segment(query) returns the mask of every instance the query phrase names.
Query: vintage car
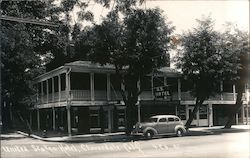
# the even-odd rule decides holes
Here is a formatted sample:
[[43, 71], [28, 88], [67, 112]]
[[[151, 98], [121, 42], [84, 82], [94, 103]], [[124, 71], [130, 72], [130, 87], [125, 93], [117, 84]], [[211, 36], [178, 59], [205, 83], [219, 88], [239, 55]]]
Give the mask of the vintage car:
[[143, 135], [147, 138], [151, 138], [156, 135], [171, 135], [173, 134], [179, 136], [179, 137], [186, 133], [186, 130], [180, 118], [174, 115], [157, 115], [149, 118], [148, 121], [139, 123], [133, 126], [133, 130], [131, 134], [134, 135]]

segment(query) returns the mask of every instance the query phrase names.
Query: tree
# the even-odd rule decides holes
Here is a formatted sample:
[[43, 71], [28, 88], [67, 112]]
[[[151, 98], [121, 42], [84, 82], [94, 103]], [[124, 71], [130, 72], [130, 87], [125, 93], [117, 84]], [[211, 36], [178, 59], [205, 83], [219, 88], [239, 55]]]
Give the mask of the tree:
[[199, 108], [203, 103], [206, 100], [211, 96], [216, 94], [221, 93], [220, 88], [220, 82], [227, 79], [232, 79], [237, 73], [237, 63], [237, 57], [231, 52], [233, 51], [228, 51], [228, 46], [227, 41], [225, 41], [220, 33], [215, 31], [213, 27], [214, 23], [210, 17], [208, 17], [201, 20], [197, 20], [198, 26], [191, 31], [182, 35], [181, 39], [182, 43], [181, 44], [182, 48], [178, 57], [177, 65], [182, 71], [185, 79], [186, 79], [195, 86], [190, 90], [192, 95], [196, 98], [195, 106], [192, 112], [190, 117], [186, 123], [186, 128], [189, 128]]
[[[43, 29], [46, 27], [42, 26], [38, 26], [30, 24], [7, 21], [1, 20], [1, 70], [2, 76], [1, 81], [2, 85], [1, 90], [1, 103], [2, 107], [3, 125], [6, 128], [11, 125], [10, 118], [10, 106], [13, 105], [13, 108], [20, 110], [24, 109], [29, 105], [25, 103], [28, 99], [30, 102], [30, 97], [34, 91], [30, 85], [31, 80], [36, 76], [44, 71], [44, 66], [43, 68], [41, 57], [44, 53], [43, 53], [38, 49], [41, 45], [43, 41], [45, 35]], [[1, 8], [2, 14], [15, 17], [20, 17], [36, 19], [44, 19], [47, 14], [45, 9], [47, 4], [43, 1], [2, 1], [1, 4]]]
[[[33, 96], [35, 91], [31, 84], [33, 79], [40, 74], [45, 72], [45, 65], [50, 62], [51, 64], [47, 65], [47, 69], [64, 63], [70, 56], [70, 37], [71, 32], [75, 31], [78, 24], [74, 26], [75, 29], [69, 25], [70, 21], [70, 14], [76, 6], [81, 9], [78, 13], [79, 20], [89, 20], [93, 19], [93, 15], [89, 12], [85, 10], [89, 3], [76, 0], [68, 0], [63, 1], [59, 4], [54, 3], [54, 0], [45, 1], [40, 0], [36, 1], [1, 1], [1, 15], [16, 17], [40, 21], [50, 21], [58, 25], [60, 27], [52, 27], [40, 25], [35, 25], [30, 23], [26, 23], [10, 21], [5, 21], [1, 20], [1, 71], [3, 75], [1, 79], [2, 86], [1, 89], [1, 94], [2, 100], [1, 104], [4, 111], [2, 112], [3, 116], [4, 125], [11, 125], [10, 118], [10, 104], [18, 111], [20, 110], [24, 111], [28, 108], [33, 105], [32, 94]], [[57, 62], [53, 62], [55, 58]], [[64, 18], [60, 18], [62, 15]]]
[[[115, 66], [117, 76], [119, 76], [120, 81], [124, 86], [121, 91], [126, 108], [126, 133], [130, 134], [132, 127], [137, 121], [136, 105], [138, 101], [138, 97], [142, 91], [138, 86], [138, 82], [143, 82], [144, 75], [151, 73], [154, 68], [168, 64], [169, 61], [168, 56], [168, 52], [170, 48], [170, 36], [173, 30], [171, 25], [166, 23], [165, 19], [162, 15], [162, 11], [158, 9], [149, 9], [145, 10], [139, 9], [132, 9], [126, 12], [124, 18], [119, 18], [119, 11], [115, 9], [109, 13], [100, 25], [96, 25], [93, 29], [94, 37], [92, 51], [90, 51], [89, 56], [92, 61], [104, 64], [108, 63]], [[156, 63], [154, 59], [158, 59]]]
[[248, 32], [240, 30], [236, 27], [231, 24], [230, 23], [227, 27], [227, 28], [223, 34], [223, 39], [228, 42], [227, 43], [227, 47], [228, 47], [225, 51], [230, 52], [227, 54], [232, 54], [237, 59], [233, 62], [231, 62], [231, 65], [234, 70], [238, 70], [236, 74], [235, 72], [231, 79], [235, 84], [236, 86], [236, 90], [237, 94], [235, 106], [231, 109], [228, 115], [228, 120], [226, 123], [224, 128], [231, 128], [231, 126], [235, 117], [235, 114], [239, 112], [242, 107], [243, 103], [243, 94], [245, 91], [245, 87], [248, 82], [249, 78], [248, 74], [249, 72], [248, 68], [249, 60], [249, 49], [250, 51], [249, 42], [249, 36]]

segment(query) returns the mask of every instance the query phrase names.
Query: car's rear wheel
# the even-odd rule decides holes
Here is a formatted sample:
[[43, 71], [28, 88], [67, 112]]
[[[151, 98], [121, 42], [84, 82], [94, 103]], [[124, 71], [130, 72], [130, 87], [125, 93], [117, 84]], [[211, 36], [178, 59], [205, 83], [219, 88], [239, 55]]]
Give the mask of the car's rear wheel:
[[176, 134], [179, 138], [180, 137], [183, 136], [183, 132], [184, 134], [183, 129], [177, 129]]
[[150, 130], [148, 131], [146, 131], [145, 136], [147, 139], [151, 139], [154, 135], [154, 132]]

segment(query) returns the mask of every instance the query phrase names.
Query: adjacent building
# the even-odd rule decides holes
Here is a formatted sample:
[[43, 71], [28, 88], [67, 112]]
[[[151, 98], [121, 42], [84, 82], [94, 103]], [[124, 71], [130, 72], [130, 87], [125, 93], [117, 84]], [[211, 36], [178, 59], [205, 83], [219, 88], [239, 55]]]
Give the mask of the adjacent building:
[[[115, 74], [115, 68], [111, 65], [101, 65], [92, 63], [88, 61], [76, 61], [65, 65], [39, 76], [35, 80], [35, 84], [37, 91], [36, 103], [30, 112], [30, 123], [33, 130], [50, 130], [66, 132], [70, 135], [73, 133], [82, 133], [80, 134], [94, 133], [117, 132], [125, 130], [126, 118], [126, 108], [119, 90], [125, 86], [120, 84]], [[144, 121], [152, 115], [161, 114], [171, 114], [178, 115], [185, 124], [195, 104], [195, 98], [192, 97], [189, 90], [189, 84], [185, 83], [180, 73], [175, 70], [168, 67], [164, 67], [155, 71], [154, 73], [146, 75], [143, 83], [137, 83], [143, 91], [139, 97], [137, 105], [138, 113], [138, 122]], [[206, 100], [199, 110], [192, 125], [197, 126], [208, 126], [221, 125], [225, 124], [227, 111], [235, 104], [236, 96], [235, 86], [226, 82], [222, 82], [220, 87], [223, 93]], [[235, 124], [248, 122], [249, 112], [249, 92], [244, 93], [244, 107], [239, 115], [235, 116]], [[155, 95], [164, 88], [167, 88], [166, 95]]]

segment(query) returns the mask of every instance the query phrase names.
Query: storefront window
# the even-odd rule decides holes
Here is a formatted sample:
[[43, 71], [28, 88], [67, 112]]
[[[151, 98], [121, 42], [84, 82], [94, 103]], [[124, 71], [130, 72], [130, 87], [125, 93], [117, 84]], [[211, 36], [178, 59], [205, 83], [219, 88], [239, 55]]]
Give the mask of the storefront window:
[[179, 115], [178, 115], [181, 119], [182, 120], [186, 120], [186, 107], [184, 106], [179, 106]]
[[100, 118], [99, 114], [99, 110], [94, 110], [90, 109], [90, 127], [93, 128], [100, 128], [100, 122], [99, 119], [100, 121], [99, 116]]
[[199, 118], [202, 119], [207, 119], [207, 105], [202, 105], [199, 109]]
[[120, 131], [125, 129], [125, 110], [123, 109], [118, 109], [117, 111], [118, 117], [118, 121], [117, 126], [118, 124], [118, 130], [120, 130]]

